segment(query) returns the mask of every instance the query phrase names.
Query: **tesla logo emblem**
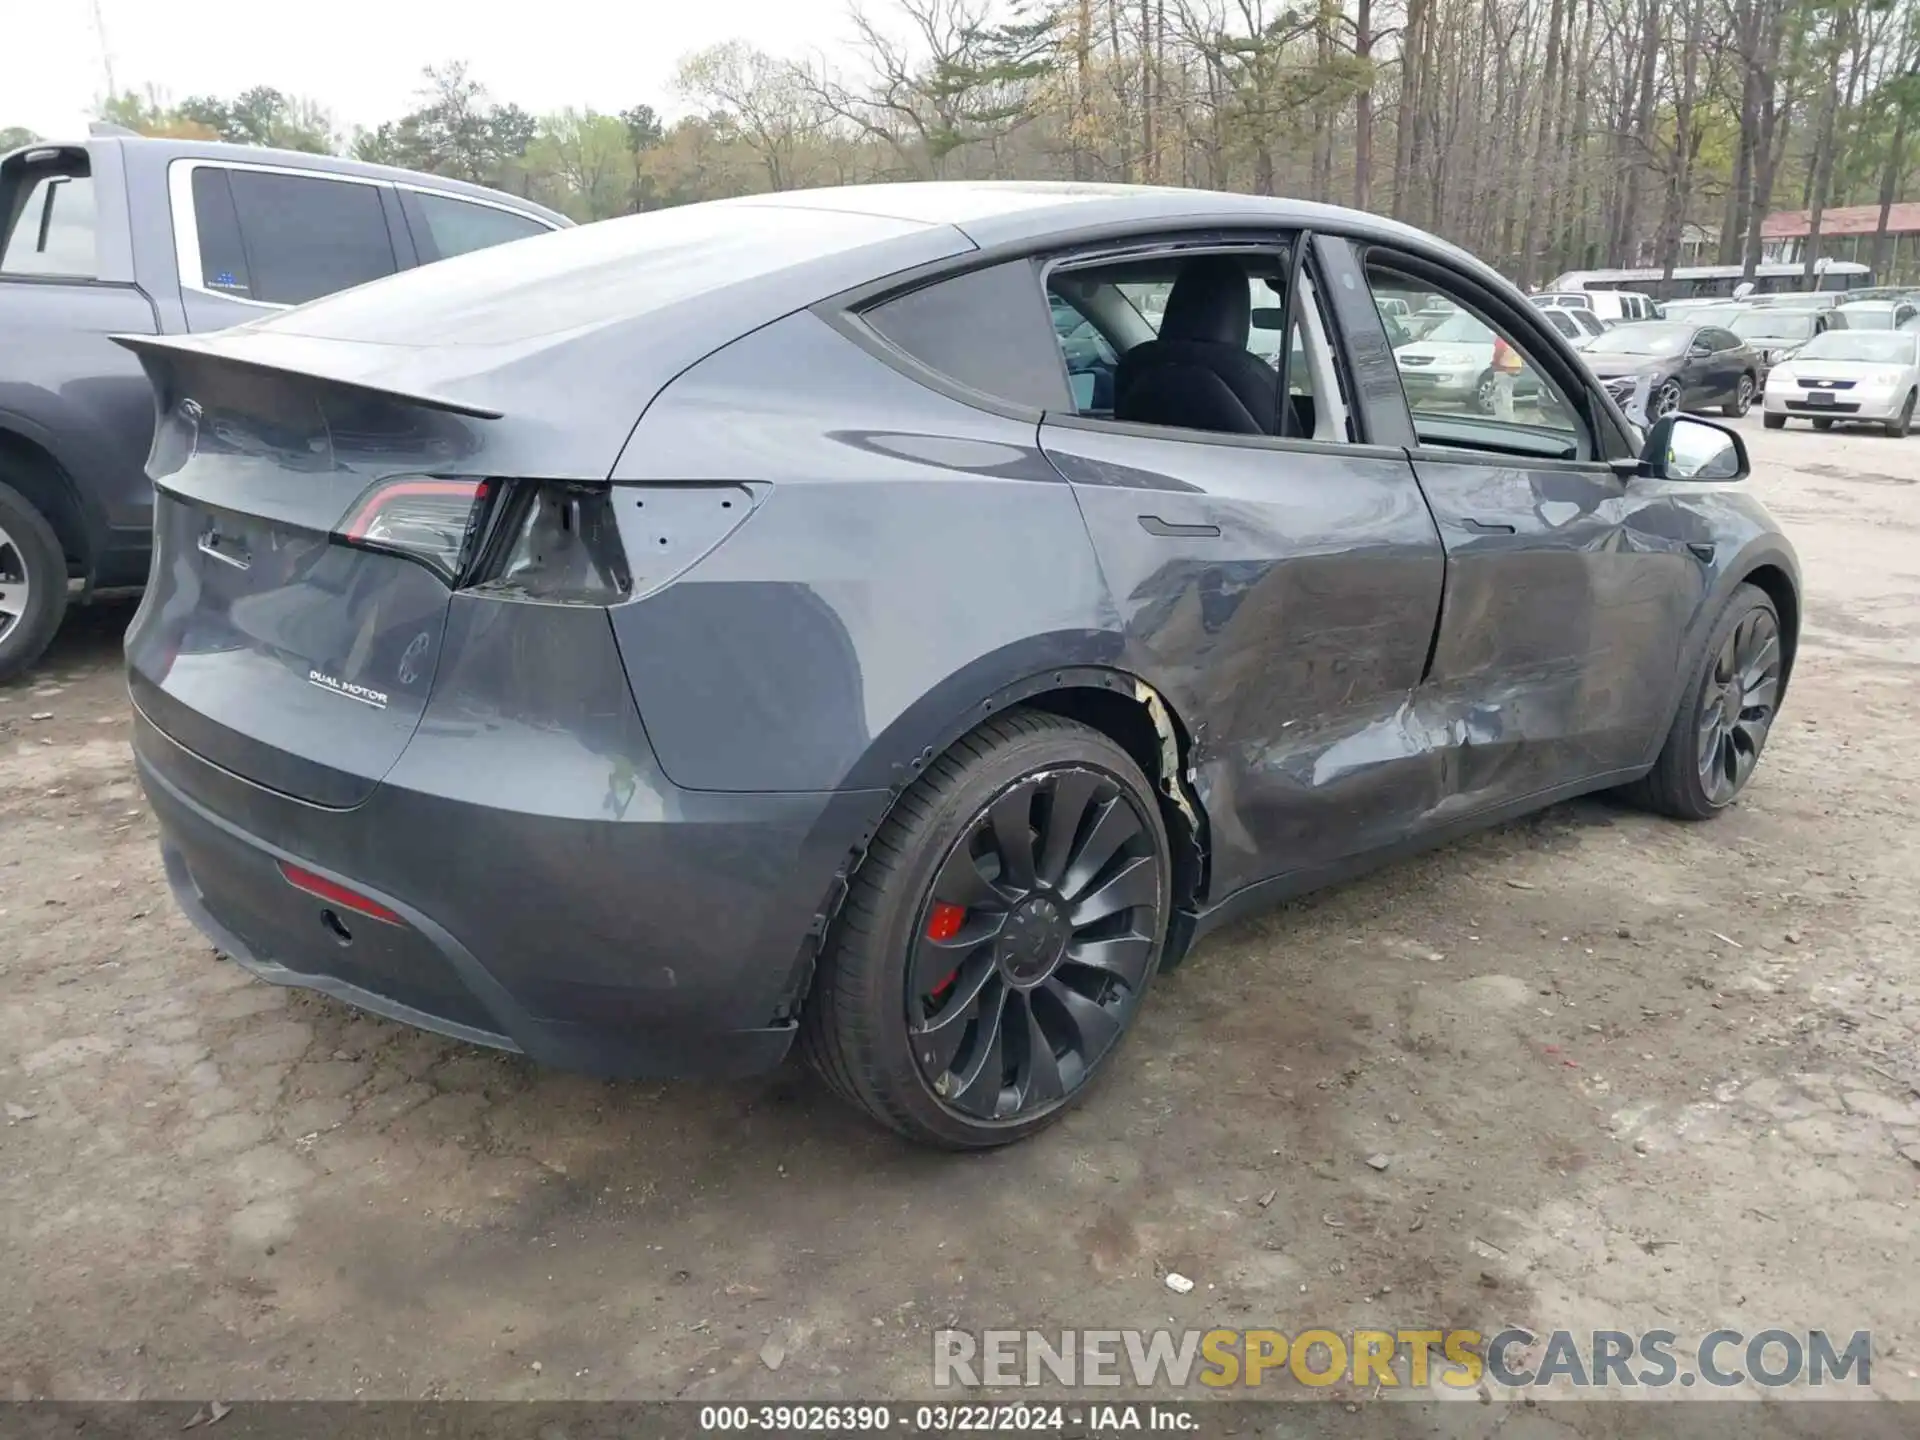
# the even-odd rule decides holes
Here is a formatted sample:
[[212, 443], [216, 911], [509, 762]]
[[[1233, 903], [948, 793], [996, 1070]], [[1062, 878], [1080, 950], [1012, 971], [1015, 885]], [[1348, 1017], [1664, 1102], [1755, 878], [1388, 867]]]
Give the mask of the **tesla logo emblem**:
[[397, 676], [399, 683], [409, 686], [414, 684], [420, 677], [423, 660], [431, 644], [430, 636], [425, 632], [420, 632], [407, 646], [398, 663]]

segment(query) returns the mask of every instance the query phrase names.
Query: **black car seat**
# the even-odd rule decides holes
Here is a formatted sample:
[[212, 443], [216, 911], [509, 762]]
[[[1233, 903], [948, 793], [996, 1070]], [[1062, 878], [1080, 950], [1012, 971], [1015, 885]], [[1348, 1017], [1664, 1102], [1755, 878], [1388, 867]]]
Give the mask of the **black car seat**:
[[1116, 420], [1243, 434], [1278, 434], [1278, 378], [1275, 369], [1246, 349], [1252, 316], [1249, 276], [1242, 262], [1231, 256], [1202, 256], [1185, 263], [1169, 295], [1157, 338], [1134, 347], [1121, 356], [1115, 378]]

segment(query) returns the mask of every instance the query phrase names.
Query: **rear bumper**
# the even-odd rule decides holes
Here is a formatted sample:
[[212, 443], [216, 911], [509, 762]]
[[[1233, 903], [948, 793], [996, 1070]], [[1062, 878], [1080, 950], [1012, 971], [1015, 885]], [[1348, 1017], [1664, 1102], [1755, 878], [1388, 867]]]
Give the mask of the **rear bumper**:
[[[598, 793], [571, 816], [491, 806], [471, 798], [387, 783], [354, 810], [329, 810], [259, 787], [190, 753], [135, 711], [134, 744], [139, 775], [159, 821], [167, 876], [184, 911], [216, 946], [263, 980], [317, 990], [378, 1014], [472, 1042], [509, 1049], [561, 1068], [620, 1077], [731, 1077], [768, 1070], [786, 1055], [809, 962], [808, 934], [850, 852], [885, 797], [879, 793], [718, 795], [653, 788], [648, 803], [617, 818], [594, 814]], [[399, 925], [365, 917], [293, 888], [278, 868], [283, 859], [353, 890], [400, 916]], [[484, 757], [465, 773], [486, 777]]]

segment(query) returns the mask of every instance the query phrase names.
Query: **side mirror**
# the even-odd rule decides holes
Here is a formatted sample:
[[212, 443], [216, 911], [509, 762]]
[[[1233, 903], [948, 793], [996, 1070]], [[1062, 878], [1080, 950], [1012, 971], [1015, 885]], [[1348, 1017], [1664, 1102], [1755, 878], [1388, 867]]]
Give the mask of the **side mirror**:
[[1648, 431], [1640, 463], [1640, 474], [1651, 478], [1681, 481], [1732, 481], [1746, 478], [1750, 473], [1749, 458], [1742, 437], [1730, 428], [1692, 416], [1672, 415], [1657, 420]]
[[1705, 358], [1712, 353], [1711, 346], [1704, 342], [1696, 341], [1689, 349], [1689, 358]]

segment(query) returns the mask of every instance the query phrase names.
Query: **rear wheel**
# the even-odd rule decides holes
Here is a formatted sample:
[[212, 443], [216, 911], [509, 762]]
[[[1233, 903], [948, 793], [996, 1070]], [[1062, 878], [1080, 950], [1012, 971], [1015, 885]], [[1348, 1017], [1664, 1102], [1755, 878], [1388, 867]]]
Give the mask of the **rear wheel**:
[[802, 1053], [834, 1090], [882, 1123], [918, 1142], [954, 1149], [987, 1148], [1022, 1139], [1074, 1104], [1130, 1025], [1159, 965], [1170, 911], [1171, 869], [1167, 836], [1154, 791], [1131, 757], [1103, 734], [1077, 722], [1039, 712], [1012, 711], [980, 727], [939, 759], [902, 796], [868, 849], [828, 941], [802, 1022]]
[[1816, 417], [1811, 420], [1813, 428], [1819, 431], [1831, 431], [1834, 422], [1831, 417]]
[[57, 631], [67, 604], [67, 577], [64, 551], [50, 526], [31, 502], [11, 487], [0, 482], [0, 684], [17, 677], [41, 656]]
[[1726, 404], [1723, 411], [1728, 417], [1738, 418], [1748, 414], [1755, 391], [1754, 377], [1750, 374], [1743, 373], [1739, 378], [1733, 399]]
[[1719, 813], [1743, 791], [1757, 764], [1780, 701], [1783, 655], [1779, 617], [1772, 600], [1754, 585], [1739, 586], [1710, 634], [1702, 669], [1680, 704], [1659, 758], [1649, 775], [1624, 791], [1628, 798], [1662, 814], [1682, 819], [1706, 819]]
[[1916, 392], [1910, 391], [1905, 398], [1901, 410], [1895, 420], [1887, 424], [1887, 434], [1894, 438], [1905, 438], [1910, 433], [1916, 407]]

